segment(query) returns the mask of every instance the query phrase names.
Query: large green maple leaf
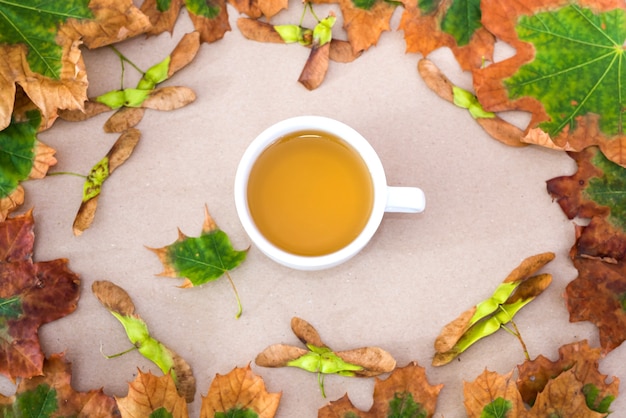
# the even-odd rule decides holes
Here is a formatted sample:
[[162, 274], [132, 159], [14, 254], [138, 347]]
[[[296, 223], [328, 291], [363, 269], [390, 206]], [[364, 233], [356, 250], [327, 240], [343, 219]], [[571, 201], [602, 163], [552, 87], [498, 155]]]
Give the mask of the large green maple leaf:
[[511, 44], [517, 53], [512, 57], [475, 72], [475, 87], [480, 102], [487, 110], [498, 111], [520, 109], [533, 113], [528, 129], [528, 142], [539, 143], [547, 136], [549, 145], [579, 150], [594, 144], [605, 145], [623, 135], [623, 114], [626, 101], [626, 72], [624, 42], [626, 38], [626, 6], [624, 2], [610, 0], [592, 10], [581, 5], [582, 1], [574, 1], [564, 6], [556, 0], [541, 2], [522, 0], [518, 2], [501, 2], [494, 0], [485, 0], [481, 5], [483, 16], [482, 22], [495, 36]]
[[589, 225], [577, 227], [577, 239], [570, 253], [571, 257], [578, 272], [578, 277], [567, 286], [566, 299], [571, 321], [590, 321], [599, 328], [601, 346], [605, 352], [611, 351], [626, 340], [626, 168], [609, 161], [597, 147], [591, 147], [582, 152], [571, 154], [578, 164], [578, 170], [574, 175], [555, 178], [548, 182], [548, 191], [556, 199], [567, 216], [571, 219], [577, 217], [590, 219]]
[[81, 109], [86, 98], [87, 82], [86, 71], [79, 48], [83, 43], [92, 49], [117, 42], [144, 32], [150, 25], [149, 19], [136, 8], [131, 0], [67, 0], [63, 1], [45, 0], [24, 0], [18, 1], [0, 0], [0, 131], [10, 124], [16, 96], [23, 92], [42, 113], [43, 128], [49, 127], [56, 118], [58, 109]]
[[21, 0], [20, 2], [0, 0], [0, 42], [12, 45], [19, 44], [28, 45], [27, 59], [31, 69], [36, 72], [52, 78], [59, 79], [61, 69], [62, 47], [55, 42], [56, 31], [60, 25], [69, 19], [86, 19], [93, 18], [93, 14], [88, 7], [89, 0], [60, 1], [52, 0]]

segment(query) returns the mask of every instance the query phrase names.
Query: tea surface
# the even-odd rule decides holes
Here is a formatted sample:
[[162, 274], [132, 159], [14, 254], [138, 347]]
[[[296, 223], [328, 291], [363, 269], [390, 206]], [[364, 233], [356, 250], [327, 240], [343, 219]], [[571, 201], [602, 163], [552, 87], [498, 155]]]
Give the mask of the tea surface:
[[292, 133], [276, 141], [259, 156], [250, 173], [247, 192], [248, 204], [253, 220], [260, 231], [268, 240], [281, 249], [297, 255], [316, 256], [332, 253], [344, 247], [356, 238], [365, 226], [372, 210], [373, 200], [373, 185], [367, 166], [355, 150], [342, 140], [326, 133], [308, 131]]

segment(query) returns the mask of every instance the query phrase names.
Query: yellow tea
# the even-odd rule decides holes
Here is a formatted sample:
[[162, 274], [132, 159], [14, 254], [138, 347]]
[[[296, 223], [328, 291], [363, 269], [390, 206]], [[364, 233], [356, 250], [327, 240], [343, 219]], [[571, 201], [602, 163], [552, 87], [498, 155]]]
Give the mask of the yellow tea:
[[281, 138], [264, 150], [252, 167], [248, 181], [247, 198], [251, 215], [258, 229], [270, 242], [287, 252], [299, 255], [316, 256], [332, 253], [344, 247], [356, 238], [366, 225], [373, 206], [373, 185], [367, 166], [355, 149], [339, 138], [324, 132], [307, 131], [293, 133]]

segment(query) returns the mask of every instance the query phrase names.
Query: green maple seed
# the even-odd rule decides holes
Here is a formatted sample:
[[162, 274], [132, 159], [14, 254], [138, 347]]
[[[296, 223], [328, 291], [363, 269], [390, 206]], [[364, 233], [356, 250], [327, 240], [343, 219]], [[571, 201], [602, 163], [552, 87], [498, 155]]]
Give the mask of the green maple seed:
[[171, 56], [167, 56], [164, 60], [157, 64], [149, 68], [144, 74], [138, 83], [136, 88], [142, 90], [150, 90], [155, 89], [156, 85], [168, 79], [169, 68], [171, 60]]
[[322, 46], [332, 40], [332, 28], [336, 21], [336, 17], [331, 15], [322, 20], [314, 27], [313, 32], [313, 43]]
[[106, 156], [93, 166], [83, 186], [83, 202], [90, 200], [100, 194], [103, 183], [110, 176], [109, 167], [109, 157]]
[[127, 88], [129, 89], [117, 90], [108, 92], [95, 98], [96, 101], [106, 105], [112, 109], [118, 109], [122, 107], [140, 107], [147, 98], [151, 94], [152, 90], [147, 90], [135, 88]]
[[298, 25], [289, 24], [287, 25], [277, 25], [273, 27], [285, 43], [293, 43], [297, 42], [302, 43], [304, 40], [303, 31], [305, 29]]
[[346, 362], [338, 356], [327, 347], [318, 347], [308, 344], [307, 345], [310, 351], [304, 355], [296, 359], [287, 362], [287, 366], [297, 367], [310, 372], [326, 374], [338, 374], [344, 376], [355, 376], [354, 372], [363, 370], [362, 366], [351, 364]]
[[495, 118], [495, 113], [485, 111], [475, 95], [468, 91], [456, 86], [452, 86], [453, 92], [454, 103], [458, 106], [463, 108], [468, 109], [471, 115], [474, 119], [481, 118]]

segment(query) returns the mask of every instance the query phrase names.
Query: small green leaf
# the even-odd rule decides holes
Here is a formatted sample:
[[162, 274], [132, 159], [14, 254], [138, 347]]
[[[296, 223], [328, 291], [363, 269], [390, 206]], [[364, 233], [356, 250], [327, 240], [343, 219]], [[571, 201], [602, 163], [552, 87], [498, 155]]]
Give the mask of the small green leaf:
[[413, 399], [413, 395], [409, 392], [405, 392], [401, 393], [395, 393], [394, 398], [390, 400], [389, 407], [390, 411], [386, 418], [426, 418], [428, 415], [427, 411], [423, 409], [422, 405]]
[[23, 313], [22, 308], [21, 298], [17, 296], [7, 298], [0, 298], [0, 320], [5, 319], [15, 319], [19, 317]]
[[20, 182], [27, 179], [31, 172], [35, 155], [35, 146], [37, 139], [36, 135], [41, 121], [41, 114], [37, 111], [31, 111], [27, 113], [28, 120], [21, 122], [12, 121], [10, 125], [0, 132], [0, 198], [3, 198], [11, 194], [18, 186]]
[[441, 27], [443, 31], [453, 36], [459, 46], [468, 45], [475, 31], [482, 27], [481, 20], [480, 0], [453, 0], [441, 23]]
[[57, 391], [46, 384], [41, 384], [33, 390], [24, 392], [18, 395], [14, 407], [15, 417], [50, 417], [58, 408]]
[[157, 10], [162, 13], [167, 11], [170, 9], [171, 5], [171, 0], [156, 0]]
[[427, 15], [432, 13], [437, 10], [441, 2], [441, 0], [422, 0], [418, 1], [418, 6], [421, 14], [423, 15]]
[[185, 4], [189, 12], [197, 16], [205, 17], [209, 19], [213, 19], [219, 15], [221, 10], [218, 5], [210, 4], [212, 2], [205, 0], [185, 0]]
[[358, 8], [365, 10], [370, 10], [376, 2], [378, 0], [352, 0], [353, 4]]
[[611, 403], [615, 400], [615, 396], [611, 395], [599, 399], [600, 393], [600, 389], [592, 383], [588, 383], [583, 386], [582, 391], [585, 396], [587, 406], [593, 411], [608, 414]]
[[215, 412], [214, 418], [258, 418], [258, 414], [253, 411], [253, 410], [245, 408], [237, 409], [231, 409], [226, 412]]
[[592, 159], [593, 165], [603, 172], [602, 177], [591, 177], [588, 182], [587, 188], [583, 191], [586, 197], [600, 205], [610, 208], [609, 221], [623, 230], [626, 230], [626, 168], [614, 163], [606, 158], [602, 152], [597, 152]]
[[512, 408], [512, 403], [509, 401], [501, 397], [498, 397], [493, 401], [485, 407], [481, 413], [480, 418], [506, 418], [508, 413]]
[[161, 407], [150, 413], [149, 418], [173, 418], [173, 414], [170, 412], [164, 407]]

